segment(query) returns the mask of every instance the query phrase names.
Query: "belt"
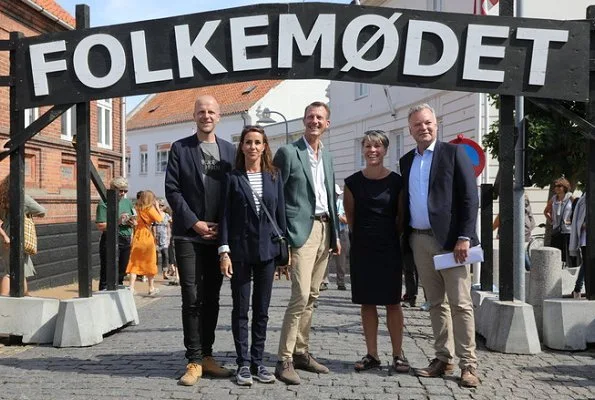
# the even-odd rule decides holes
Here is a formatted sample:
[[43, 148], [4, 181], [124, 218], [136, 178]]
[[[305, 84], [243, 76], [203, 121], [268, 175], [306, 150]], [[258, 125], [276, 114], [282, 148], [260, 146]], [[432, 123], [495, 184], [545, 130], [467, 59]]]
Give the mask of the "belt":
[[323, 222], [329, 222], [330, 220], [330, 218], [328, 214], [322, 214], [320, 215], [316, 215], [312, 216], [312, 219]]
[[415, 233], [425, 235], [433, 236], [433, 232], [432, 229], [421, 229], [411, 228], [412, 232]]

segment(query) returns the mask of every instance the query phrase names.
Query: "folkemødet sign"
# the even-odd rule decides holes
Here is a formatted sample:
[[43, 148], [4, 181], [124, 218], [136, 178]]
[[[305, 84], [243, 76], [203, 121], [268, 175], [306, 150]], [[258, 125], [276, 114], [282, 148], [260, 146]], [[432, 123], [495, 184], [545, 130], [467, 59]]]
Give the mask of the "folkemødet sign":
[[587, 99], [589, 70], [588, 59], [590, 27], [587, 21], [560, 21], [502, 17], [493, 17], [320, 3], [292, 3], [250, 6], [148, 21], [51, 34], [23, 39], [18, 80], [20, 87], [16, 106], [20, 108], [87, 101], [92, 99], [118, 97], [257, 79], [307, 79], [314, 78], [465, 91], [475, 91], [583, 101]]

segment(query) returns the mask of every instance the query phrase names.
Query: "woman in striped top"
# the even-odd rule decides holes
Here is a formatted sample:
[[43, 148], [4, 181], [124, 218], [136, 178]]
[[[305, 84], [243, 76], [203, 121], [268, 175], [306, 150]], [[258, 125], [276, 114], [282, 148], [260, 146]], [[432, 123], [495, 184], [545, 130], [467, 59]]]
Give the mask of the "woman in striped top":
[[[267, 209], [284, 236], [286, 232], [285, 207], [281, 177], [272, 163], [272, 158], [266, 135], [263, 129], [257, 126], [248, 126], [243, 129], [237, 154], [235, 168], [229, 175], [223, 193], [223, 210], [219, 226], [219, 248], [221, 273], [231, 279], [233, 304], [232, 317], [232, 331], [237, 354], [237, 368], [236, 378], [239, 385], [252, 386], [253, 378], [261, 382], [270, 383], [275, 381], [274, 375], [267, 370], [262, 363], [268, 319], [268, 312], [275, 270], [274, 258], [279, 255], [279, 246], [275, 239], [275, 229], [263, 209]], [[250, 357], [248, 355], [248, 314], [250, 304], [251, 280], [255, 281], [252, 299], [252, 319]]]

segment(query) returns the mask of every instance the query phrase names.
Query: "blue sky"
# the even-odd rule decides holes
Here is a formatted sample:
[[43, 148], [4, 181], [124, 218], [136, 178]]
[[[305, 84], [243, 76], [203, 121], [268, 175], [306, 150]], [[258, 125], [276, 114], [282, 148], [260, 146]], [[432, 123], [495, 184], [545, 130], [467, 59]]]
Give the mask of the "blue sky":
[[[92, 27], [125, 23], [201, 12], [250, 5], [257, 3], [278, 3], [299, 2], [303, 1], [282, 1], [260, 0], [258, 2], [246, 0], [222, 0], [216, 1], [194, 0], [81, 0], [56, 0], [64, 9], [74, 16], [76, 4], [87, 4], [90, 8], [91, 23]], [[127, 110], [131, 111], [145, 96], [127, 97]], [[324, 2], [348, 4], [351, 0], [327, 0]]]

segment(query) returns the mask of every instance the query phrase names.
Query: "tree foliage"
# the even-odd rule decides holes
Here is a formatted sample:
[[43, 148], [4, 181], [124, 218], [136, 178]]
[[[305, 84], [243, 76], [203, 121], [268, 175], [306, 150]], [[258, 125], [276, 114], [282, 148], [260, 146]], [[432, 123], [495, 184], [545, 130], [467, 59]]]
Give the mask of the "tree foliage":
[[[550, 185], [553, 180], [563, 176], [570, 181], [572, 187], [581, 186], [586, 181], [588, 152], [588, 141], [577, 126], [566, 118], [558, 114], [537, 106], [529, 101], [525, 100], [526, 135], [527, 141], [526, 157], [528, 158], [526, 174], [530, 177], [533, 185], [543, 188]], [[499, 120], [491, 125], [489, 133], [484, 137], [483, 142], [484, 147], [499, 159]], [[578, 115], [586, 119], [586, 108], [584, 103], [572, 102], [563, 102], [564, 106]], [[499, 109], [499, 96], [491, 96], [491, 103]]]

